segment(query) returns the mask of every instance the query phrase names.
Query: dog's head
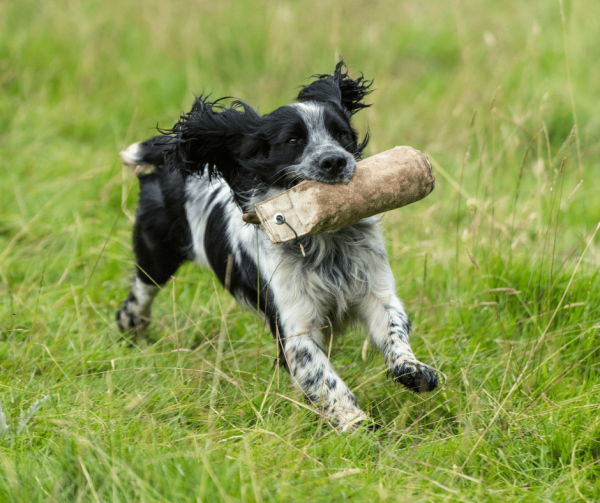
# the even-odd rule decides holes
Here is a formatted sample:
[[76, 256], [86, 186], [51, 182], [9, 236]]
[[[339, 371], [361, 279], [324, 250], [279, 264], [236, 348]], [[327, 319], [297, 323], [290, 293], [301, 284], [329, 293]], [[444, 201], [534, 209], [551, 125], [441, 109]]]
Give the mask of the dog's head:
[[197, 98], [190, 112], [183, 116], [173, 129], [164, 132], [173, 136], [173, 147], [166, 153], [165, 162], [168, 167], [190, 174], [221, 175], [232, 188], [236, 202], [243, 208], [305, 180], [315, 180], [326, 183], [347, 183], [355, 173], [356, 163], [368, 141], [368, 134], [361, 143], [351, 121], [353, 114], [368, 106], [362, 102], [373, 84], [362, 77], [352, 81], [340, 60], [332, 75], [316, 75], [317, 80], [302, 88], [294, 104], [284, 106], [262, 116], [245, 103], [234, 101], [229, 108], [221, 105], [221, 100], [209, 101], [209, 97], [201, 96]]

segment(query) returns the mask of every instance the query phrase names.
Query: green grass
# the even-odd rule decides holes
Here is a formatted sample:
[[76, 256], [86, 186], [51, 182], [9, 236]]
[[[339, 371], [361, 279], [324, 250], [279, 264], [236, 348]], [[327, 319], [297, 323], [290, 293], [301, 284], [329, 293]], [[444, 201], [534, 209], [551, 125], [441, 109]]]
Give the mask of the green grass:
[[[600, 310], [599, 183], [600, 123], [598, 114], [600, 9], [594, 0], [564, 1], [564, 24], [559, 2], [533, 1], [374, 2], [174, 1], [7, 2], [0, 2], [0, 398], [8, 430], [0, 434], [0, 501], [332, 501], [596, 501], [600, 499]], [[363, 332], [336, 339], [335, 367], [357, 394], [360, 405], [384, 426], [376, 435], [363, 430], [341, 437], [307, 408], [284, 374], [273, 368], [275, 344], [256, 318], [240, 309], [209, 272], [185, 265], [154, 305], [155, 322], [144, 340], [125, 339], [112, 321], [134, 270], [130, 236], [137, 197], [137, 181], [119, 164], [118, 150], [153, 134], [155, 125], [169, 128], [198, 92], [241, 97], [265, 112], [289, 102], [309, 75], [331, 71], [340, 53], [353, 73], [375, 78], [374, 106], [357, 115], [359, 129], [372, 131], [371, 154], [405, 143], [428, 153], [435, 167], [436, 189], [426, 200], [385, 215], [384, 224], [392, 268], [414, 326], [413, 349], [418, 357], [447, 374], [445, 385], [428, 396], [413, 395], [386, 380], [383, 359], [373, 351], [362, 359]]]

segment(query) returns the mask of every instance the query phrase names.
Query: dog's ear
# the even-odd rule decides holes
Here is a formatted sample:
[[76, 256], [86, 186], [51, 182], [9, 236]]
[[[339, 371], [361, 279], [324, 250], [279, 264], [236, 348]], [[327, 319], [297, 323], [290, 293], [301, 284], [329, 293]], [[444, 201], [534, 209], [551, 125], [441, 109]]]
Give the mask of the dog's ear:
[[371, 106], [364, 103], [364, 98], [373, 91], [371, 88], [373, 80], [369, 81], [364, 79], [362, 75], [356, 80], [352, 80], [348, 75], [348, 71], [344, 64], [343, 60], [340, 59], [335, 68], [333, 75], [313, 75], [318, 79], [308, 85], [303, 87], [298, 96], [296, 101], [303, 102], [310, 101], [333, 102], [343, 107], [350, 116], [362, 109]]
[[209, 102], [209, 96], [202, 96], [197, 97], [190, 112], [181, 116], [179, 121], [171, 130], [161, 130], [162, 133], [172, 138], [171, 145], [165, 153], [165, 166], [170, 169], [179, 170], [183, 175], [207, 173], [209, 177], [219, 173], [233, 189], [239, 174], [239, 152], [246, 143], [246, 139], [258, 125], [261, 119], [260, 115], [249, 106], [236, 100], [228, 108], [220, 104], [225, 98]]

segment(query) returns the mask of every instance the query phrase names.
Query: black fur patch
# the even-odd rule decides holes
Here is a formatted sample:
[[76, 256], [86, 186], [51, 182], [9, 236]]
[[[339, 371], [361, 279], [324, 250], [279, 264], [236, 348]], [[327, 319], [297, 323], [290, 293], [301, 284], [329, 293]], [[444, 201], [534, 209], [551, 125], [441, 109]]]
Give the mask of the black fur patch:
[[178, 173], [172, 173], [160, 168], [153, 173], [140, 177], [140, 200], [134, 227], [133, 243], [140, 279], [148, 284], [162, 285], [174, 274], [182, 263], [189, 258], [189, 251], [191, 247], [191, 233], [185, 213], [184, 204], [185, 198], [183, 177]]

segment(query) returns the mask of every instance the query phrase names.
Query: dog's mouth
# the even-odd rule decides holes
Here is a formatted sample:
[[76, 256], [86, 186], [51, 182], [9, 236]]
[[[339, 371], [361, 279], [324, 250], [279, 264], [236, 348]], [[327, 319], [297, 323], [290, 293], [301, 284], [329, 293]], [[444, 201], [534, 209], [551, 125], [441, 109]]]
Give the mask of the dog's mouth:
[[289, 185], [288, 189], [304, 181], [314, 181], [326, 184], [348, 184], [355, 174], [357, 166], [353, 159], [340, 169], [323, 169], [321, 165], [315, 163], [308, 169], [302, 169], [302, 166], [292, 166], [288, 177]]
[[347, 185], [354, 175], [356, 170], [356, 163], [354, 166], [344, 172], [337, 175], [325, 175], [314, 179], [320, 183], [333, 184], [342, 184]]

